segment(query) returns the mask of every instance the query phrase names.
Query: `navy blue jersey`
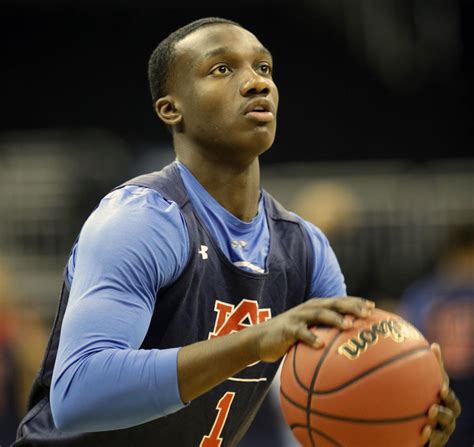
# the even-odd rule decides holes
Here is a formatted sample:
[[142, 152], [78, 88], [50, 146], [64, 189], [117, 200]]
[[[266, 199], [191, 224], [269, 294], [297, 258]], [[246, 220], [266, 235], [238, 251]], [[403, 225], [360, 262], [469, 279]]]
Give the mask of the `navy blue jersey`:
[[[271, 242], [267, 261], [268, 269], [266, 273], [255, 273], [243, 270], [232, 264], [222, 252], [194, 211], [175, 165], [171, 165], [159, 172], [136, 178], [126, 183], [155, 189], [164, 197], [177, 203], [185, 217], [190, 239], [190, 256], [184, 271], [174, 283], [159, 291], [152, 320], [141, 349], [163, 349], [186, 345], [199, 341], [228, 334], [267, 320], [304, 301], [311, 278], [313, 261], [308, 245], [307, 233], [298, 219], [287, 211], [265, 192], [265, 202]], [[42, 367], [35, 381], [30, 401], [30, 410], [20, 425], [15, 446], [37, 445], [92, 446], [122, 446], [177, 445], [210, 447], [222, 440], [221, 446], [235, 446], [250, 425], [266, 393], [278, 366], [278, 362], [272, 364], [261, 362], [250, 366], [195, 400], [178, 412], [131, 428], [75, 435], [61, 432], [55, 428], [49, 403], [49, 389], [59, 340], [61, 325], [69, 294], [68, 288], [64, 283], [57, 316]]]

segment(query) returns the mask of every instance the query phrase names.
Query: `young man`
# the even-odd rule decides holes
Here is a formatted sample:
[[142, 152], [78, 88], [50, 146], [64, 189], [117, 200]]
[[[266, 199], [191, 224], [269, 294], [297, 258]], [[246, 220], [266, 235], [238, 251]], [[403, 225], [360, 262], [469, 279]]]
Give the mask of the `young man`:
[[[285, 210], [260, 187], [258, 156], [271, 146], [275, 137], [278, 91], [272, 79], [272, 56], [254, 35], [237, 24], [223, 19], [209, 18], [188, 24], [165, 39], [151, 55], [149, 77], [156, 113], [172, 132], [177, 161], [158, 172], [133, 179], [106, 196], [85, 224], [68, 262], [58, 315], [42, 369], [34, 385], [29, 412], [19, 427], [17, 445], [116, 446], [170, 445], [212, 447], [236, 445], [249, 426], [269, 386], [282, 356], [299, 339], [318, 348], [322, 344], [307, 327], [317, 323], [347, 328], [343, 314], [369, 315], [374, 303], [345, 295], [344, 279], [326, 238], [318, 229]], [[439, 437], [452, 428], [455, 419], [452, 410], [436, 406], [443, 428]]]

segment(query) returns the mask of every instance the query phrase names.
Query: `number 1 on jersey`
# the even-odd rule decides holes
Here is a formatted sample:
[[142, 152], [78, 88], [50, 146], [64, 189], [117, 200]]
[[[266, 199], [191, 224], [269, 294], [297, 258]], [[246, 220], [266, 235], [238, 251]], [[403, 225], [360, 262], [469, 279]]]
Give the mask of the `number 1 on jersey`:
[[209, 435], [204, 436], [200, 444], [200, 447], [220, 447], [223, 440], [220, 436], [222, 432], [224, 426], [229, 413], [230, 408], [233, 400], [235, 396], [235, 392], [226, 392], [222, 398], [219, 401], [216, 407], [218, 413], [211, 430]]

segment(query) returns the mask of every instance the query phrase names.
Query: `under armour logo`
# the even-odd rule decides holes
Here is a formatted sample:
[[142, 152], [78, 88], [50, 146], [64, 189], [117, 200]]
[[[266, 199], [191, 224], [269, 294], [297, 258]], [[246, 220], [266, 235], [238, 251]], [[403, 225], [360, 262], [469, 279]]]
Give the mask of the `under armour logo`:
[[200, 250], [198, 252], [202, 257], [203, 260], [208, 259], [208, 253], [207, 255], [208, 247], [205, 245], [201, 245]]

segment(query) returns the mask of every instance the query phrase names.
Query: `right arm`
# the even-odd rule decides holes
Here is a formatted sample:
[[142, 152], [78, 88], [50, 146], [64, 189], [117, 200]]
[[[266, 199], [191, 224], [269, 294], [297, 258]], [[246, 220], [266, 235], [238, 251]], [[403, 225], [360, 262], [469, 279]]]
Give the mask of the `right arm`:
[[177, 349], [151, 350], [140, 349], [152, 318], [157, 290], [178, 276], [187, 259], [187, 232], [178, 207], [165, 201], [154, 191], [142, 188], [125, 187], [108, 195], [85, 223], [68, 265], [68, 278], [72, 281], [67, 309], [62, 324], [60, 341], [53, 374], [50, 396], [51, 409], [55, 424], [61, 431], [82, 432], [110, 430], [129, 427], [172, 413], [183, 407], [177, 380]]
[[344, 329], [348, 329], [353, 324], [343, 318], [343, 314], [351, 314], [361, 317], [365, 317], [369, 315], [374, 306], [373, 302], [361, 298], [351, 297], [336, 297], [311, 299], [263, 323], [245, 329], [239, 332], [186, 346], [181, 349], [178, 354], [178, 375], [180, 391], [183, 401], [189, 401], [199, 396], [255, 361], [274, 362], [283, 356], [299, 340], [320, 349], [324, 344], [308, 328], [319, 323]]

